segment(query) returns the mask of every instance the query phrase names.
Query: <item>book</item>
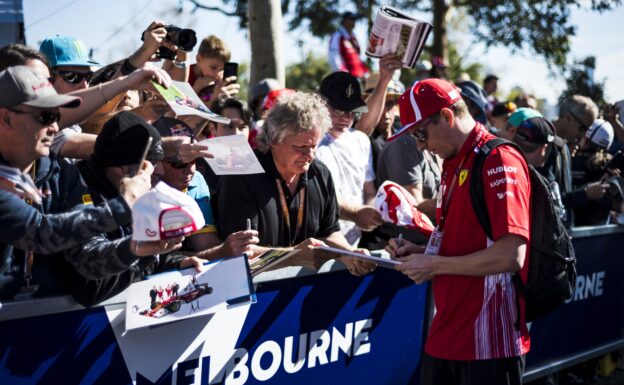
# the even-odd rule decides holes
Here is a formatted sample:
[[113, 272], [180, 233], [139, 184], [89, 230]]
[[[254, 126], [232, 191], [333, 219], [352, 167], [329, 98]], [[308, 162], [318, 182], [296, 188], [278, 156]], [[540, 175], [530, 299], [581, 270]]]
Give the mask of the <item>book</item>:
[[419, 20], [407, 15], [396, 9], [388, 6], [384, 6], [378, 11], [369, 36], [368, 45], [365, 52], [368, 57], [379, 58], [388, 53], [396, 53], [406, 68], [415, 68], [418, 59], [423, 49], [427, 39], [433, 27], [430, 23]]
[[205, 159], [216, 175], [236, 175], [264, 173], [265, 171], [250, 146], [246, 137], [242, 134], [217, 137], [203, 140], [198, 143], [209, 147], [209, 151], [214, 157]]
[[329, 253], [352, 257], [368, 262], [376, 263], [377, 266], [392, 269], [394, 269], [397, 264], [398, 266], [401, 262], [395, 260], [384, 258], [380, 256], [369, 255], [362, 253], [355, 252], [333, 247], [320, 246], [314, 248], [315, 252]]
[[19, 169], [12, 167], [0, 165], [0, 189], [17, 195], [27, 200], [30, 200], [38, 204], [41, 204], [43, 195], [36, 186], [31, 178], [28, 174], [22, 173]]
[[128, 289], [126, 308], [126, 330], [148, 327], [203, 315], [213, 314], [235, 306], [254, 303], [256, 299], [254, 287], [251, 278], [249, 264], [245, 255], [241, 255], [208, 262], [204, 264], [203, 271], [199, 272], [194, 268], [155, 275], [146, 280], [132, 284]]

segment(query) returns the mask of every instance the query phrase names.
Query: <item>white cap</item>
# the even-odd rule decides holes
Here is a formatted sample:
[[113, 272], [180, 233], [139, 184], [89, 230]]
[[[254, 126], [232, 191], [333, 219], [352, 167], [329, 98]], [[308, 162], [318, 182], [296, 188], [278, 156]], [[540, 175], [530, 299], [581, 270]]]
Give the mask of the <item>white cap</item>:
[[613, 141], [614, 137], [614, 131], [612, 125], [608, 122], [604, 120], [600, 119], [596, 119], [589, 128], [589, 129], [586, 133], [586, 138], [595, 145], [603, 149], [608, 149], [611, 145]]
[[202, 213], [196, 201], [190, 196], [167, 185], [163, 182], [159, 182], [152, 190], [141, 197], [136, 201], [132, 209], [133, 227], [133, 239], [139, 241], [153, 241], [174, 238], [190, 234], [204, 227], [205, 221]]

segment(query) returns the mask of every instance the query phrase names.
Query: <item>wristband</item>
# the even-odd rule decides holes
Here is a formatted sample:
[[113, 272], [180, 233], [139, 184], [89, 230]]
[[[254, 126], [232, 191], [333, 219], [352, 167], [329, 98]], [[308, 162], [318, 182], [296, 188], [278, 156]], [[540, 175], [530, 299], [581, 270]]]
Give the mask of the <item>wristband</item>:
[[184, 61], [178, 61], [176, 58], [173, 62], [175, 66], [175, 67], [183, 69], [186, 68], [186, 62]]
[[126, 59], [122, 64], [120, 69], [122, 74], [125, 76], [126, 75], [128, 75], [133, 72], [137, 70], [138, 69], [131, 64], [129, 59]]

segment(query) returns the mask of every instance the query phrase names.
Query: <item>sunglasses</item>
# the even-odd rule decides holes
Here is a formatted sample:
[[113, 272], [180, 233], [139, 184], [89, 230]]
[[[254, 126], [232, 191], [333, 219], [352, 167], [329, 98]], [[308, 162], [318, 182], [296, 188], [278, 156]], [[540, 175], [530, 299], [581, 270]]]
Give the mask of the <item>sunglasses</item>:
[[185, 169], [191, 165], [193, 165], [195, 164], [195, 160], [190, 161], [192, 162], [181, 163], [183, 162], [169, 162], [169, 164], [172, 168], [177, 169]]
[[45, 110], [38, 112], [32, 112], [19, 110], [11, 108], [8, 108], [9, 111], [19, 114], [23, 114], [28, 115], [34, 118], [38, 122], [43, 125], [50, 125], [59, 121], [61, 116], [60, 112], [56, 111]]
[[417, 129], [412, 132], [412, 134], [417, 142], [421, 144], [423, 144], [427, 142], [428, 136], [426, 129], [427, 126], [432, 123], [433, 119], [433, 117], [429, 117], [428, 120]]
[[93, 77], [94, 73], [90, 71], [89, 72], [85, 72], [67, 71], [59, 70], [54, 73], [59, 76], [68, 83], [73, 84], [78, 84], [83, 81], [90, 82]]

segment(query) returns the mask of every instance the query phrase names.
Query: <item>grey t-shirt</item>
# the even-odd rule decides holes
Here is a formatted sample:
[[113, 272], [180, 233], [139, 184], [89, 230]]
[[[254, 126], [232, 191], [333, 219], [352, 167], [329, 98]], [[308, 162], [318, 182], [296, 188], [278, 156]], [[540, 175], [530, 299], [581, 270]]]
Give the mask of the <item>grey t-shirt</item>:
[[423, 198], [428, 199], [435, 198], [439, 187], [441, 171], [434, 156], [427, 152], [422, 152], [418, 150], [416, 142], [412, 135], [402, 135], [396, 139], [387, 143], [380, 155], [377, 164], [377, 182], [380, 186], [384, 181], [389, 180], [404, 186], [408, 185], [421, 183], [423, 186]]

